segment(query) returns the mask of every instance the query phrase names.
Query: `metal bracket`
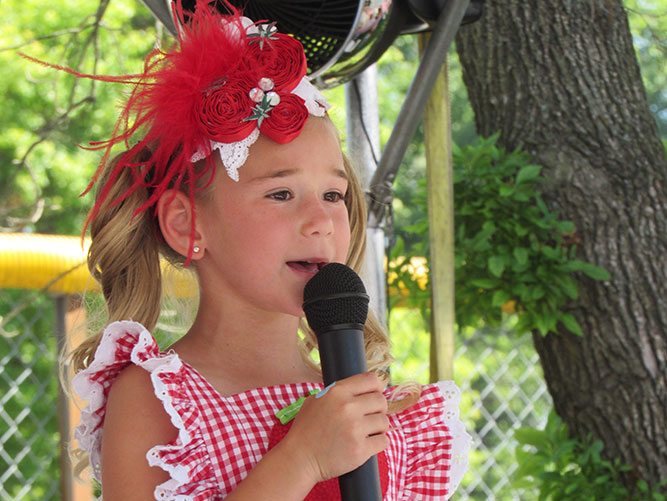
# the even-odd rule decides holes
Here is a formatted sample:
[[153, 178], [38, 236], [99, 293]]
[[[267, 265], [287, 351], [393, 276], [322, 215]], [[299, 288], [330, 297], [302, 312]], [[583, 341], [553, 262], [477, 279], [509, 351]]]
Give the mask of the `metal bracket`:
[[367, 198], [369, 209], [368, 227], [379, 227], [382, 222], [385, 211], [392, 201], [393, 183], [408, 146], [420, 121], [426, 103], [443, 64], [446, 59], [448, 50], [460, 25], [470, 0], [449, 0], [435, 25], [401, 109], [389, 139], [385, 146], [377, 169], [370, 183]]

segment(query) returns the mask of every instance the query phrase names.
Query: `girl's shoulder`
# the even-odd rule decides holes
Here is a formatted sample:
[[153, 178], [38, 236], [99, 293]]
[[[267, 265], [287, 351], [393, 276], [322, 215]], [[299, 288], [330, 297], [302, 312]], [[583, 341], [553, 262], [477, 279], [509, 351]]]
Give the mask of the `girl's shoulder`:
[[[190, 373], [175, 353], [162, 353], [151, 333], [137, 322], [123, 321], [108, 324], [93, 359], [87, 368], [79, 372], [73, 379], [73, 390], [89, 404], [81, 411], [81, 423], [76, 429], [74, 435], [81, 449], [88, 452], [94, 478], [102, 482], [102, 460], [110, 460], [105, 465], [105, 479], [109, 479], [108, 471], [121, 473], [136, 464], [152, 474], [155, 500], [180, 490], [186, 490], [191, 494], [201, 495], [203, 499], [216, 499], [218, 494], [214, 472], [206, 460], [206, 447], [200, 424], [201, 417], [197, 400], [189, 389]], [[123, 455], [113, 453], [114, 449], [130, 451], [130, 456], [121, 468], [112, 458], [121, 459]], [[105, 456], [102, 455], [102, 444], [105, 443]], [[144, 478], [143, 474], [131, 477]], [[115, 445], [107, 448], [107, 442]]]

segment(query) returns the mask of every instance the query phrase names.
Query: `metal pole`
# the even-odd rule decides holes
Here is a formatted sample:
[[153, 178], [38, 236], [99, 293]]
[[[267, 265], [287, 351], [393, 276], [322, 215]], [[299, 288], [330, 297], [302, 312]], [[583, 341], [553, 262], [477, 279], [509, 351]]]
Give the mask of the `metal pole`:
[[[89, 501], [93, 499], [93, 490], [89, 479], [83, 477], [81, 482], [76, 481], [76, 476], [69, 452], [73, 429], [78, 422], [79, 408], [72, 400], [64, 389], [62, 384], [58, 384], [58, 419], [60, 435], [60, 472], [61, 500], [66, 501]], [[73, 295], [59, 295], [54, 298], [56, 318], [56, 333], [58, 352], [60, 356], [70, 346], [78, 344], [85, 335], [85, 310], [79, 296]], [[58, 369], [57, 377], [61, 374]]]
[[[68, 450], [68, 445], [70, 433], [70, 427], [68, 398], [63, 389], [61, 384], [58, 384], [58, 400], [57, 404], [58, 414], [58, 420], [60, 435], [60, 466], [61, 476], [60, 480], [61, 494], [62, 501], [70, 501], [73, 499], [72, 488], [72, 467]], [[59, 295], [54, 298], [56, 318], [56, 333], [58, 354], [62, 353], [66, 345], [66, 323], [65, 319], [67, 310], [67, 296], [63, 295]], [[55, 372], [58, 374], [58, 367]]]
[[450, 0], [446, 4], [432, 32], [429, 42], [424, 51], [418, 68], [389, 139], [385, 147], [378, 167], [370, 183], [369, 226], [375, 227], [381, 224], [385, 207], [391, 203], [392, 185], [398, 169], [419, 122], [427, 100], [444, 62], [450, 45], [464, 16], [469, 0]]
[[152, 12], [158, 21], [160, 21], [174, 37], [177, 33], [173, 20], [172, 13], [169, 6], [171, 4], [165, 0], [143, 0], [143, 2]]
[[[346, 107], [347, 150], [352, 163], [358, 167], [362, 188], [367, 192], [377, 167], [380, 148], [377, 85], [377, 67], [372, 65], [344, 86]], [[384, 263], [385, 253], [385, 238], [384, 229], [377, 225], [367, 229], [367, 247], [366, 260], [362, 275], [366, 287], [371, 298], [371, 305], [380, 320], [386, 320], [386, 296]]]

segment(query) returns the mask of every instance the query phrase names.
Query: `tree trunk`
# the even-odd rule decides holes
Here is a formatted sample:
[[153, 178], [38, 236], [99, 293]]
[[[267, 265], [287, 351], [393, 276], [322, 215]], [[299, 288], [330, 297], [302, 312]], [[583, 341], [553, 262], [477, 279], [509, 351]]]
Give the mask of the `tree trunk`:
[[542, 187], [546, 202], [565, 219], [576, 223], [579, 258], [606, 268], [613, 279], [603, 282], [579, 276], [580, 298], [569, 307], [586, 333], [582, 338], [563, 329], [557, 335], [533, 336], [544, 370], [546, 381], [557, 411], [573, 433], [581, 437], [590, 433], [604, 442], [606, 457], [616, 457], [633, 467], [636, 474], [652, 484], [667, 476], [667, 197], [665, 186], [667, 163], [655, 121], [649, 111], [624, 8], [621, 0], [487, 0], [482, 20], [458, 31], [457, 45], [479, 135], [486, 136], [501, 130], [500, 143], [510, 150], [519, 147], [531, 153], [546, 180]]

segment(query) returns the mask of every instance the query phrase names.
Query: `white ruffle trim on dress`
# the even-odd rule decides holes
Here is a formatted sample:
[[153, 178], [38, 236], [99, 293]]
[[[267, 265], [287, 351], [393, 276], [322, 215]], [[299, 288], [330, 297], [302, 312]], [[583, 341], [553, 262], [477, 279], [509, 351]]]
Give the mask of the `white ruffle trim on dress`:
[[[153, 337], [141, 324], [129, 320], [109, 324], [96, 351], [94, 359], [90, 366], [76, 375], [72, 381], [75, 392], [90, 403], [81, 411], [81, 424], [76, 428], [74, 436], [78, 441], [81, 449], [89, 453], [94, 478], [101, 482], [101, 444], [106, 402], [110, 388], [118, 374], [131, 363], [140, 366], [150, 374], [156, 396], [162, 403], [178, 433], [177, 437], [172, 443], [151, 448], [145, 455], [150, 466], [158, 466], [169, 473], [171, 479], [155, 487], [154, 495], [156, 500], [190, 501], [196, 497], [200, 499], [215, 499], [215, 477], [209, 464], [202, 464], [202, 455], [197, 450], [206, 447], [199, 426], [199, 412], [180, 388], [182, 363], [176, 354], [161, 354]], [[169, 460], [176, 457], [189, 459], [185, 463]], [[180, 494], [179, 490], [186, 487], [188, 494]]]
[[448, 380], [436, 383], [445, 400], [445, 423], [452, 437], [452, 446], [451, 453], [449, 493], [446, 499], [449, 499], [459, 486], [469, 466], [468, 454], [472, 443], [472, 437], [466, 432], [465, 427], [460, 418], [461, 389], [452, 381]]

